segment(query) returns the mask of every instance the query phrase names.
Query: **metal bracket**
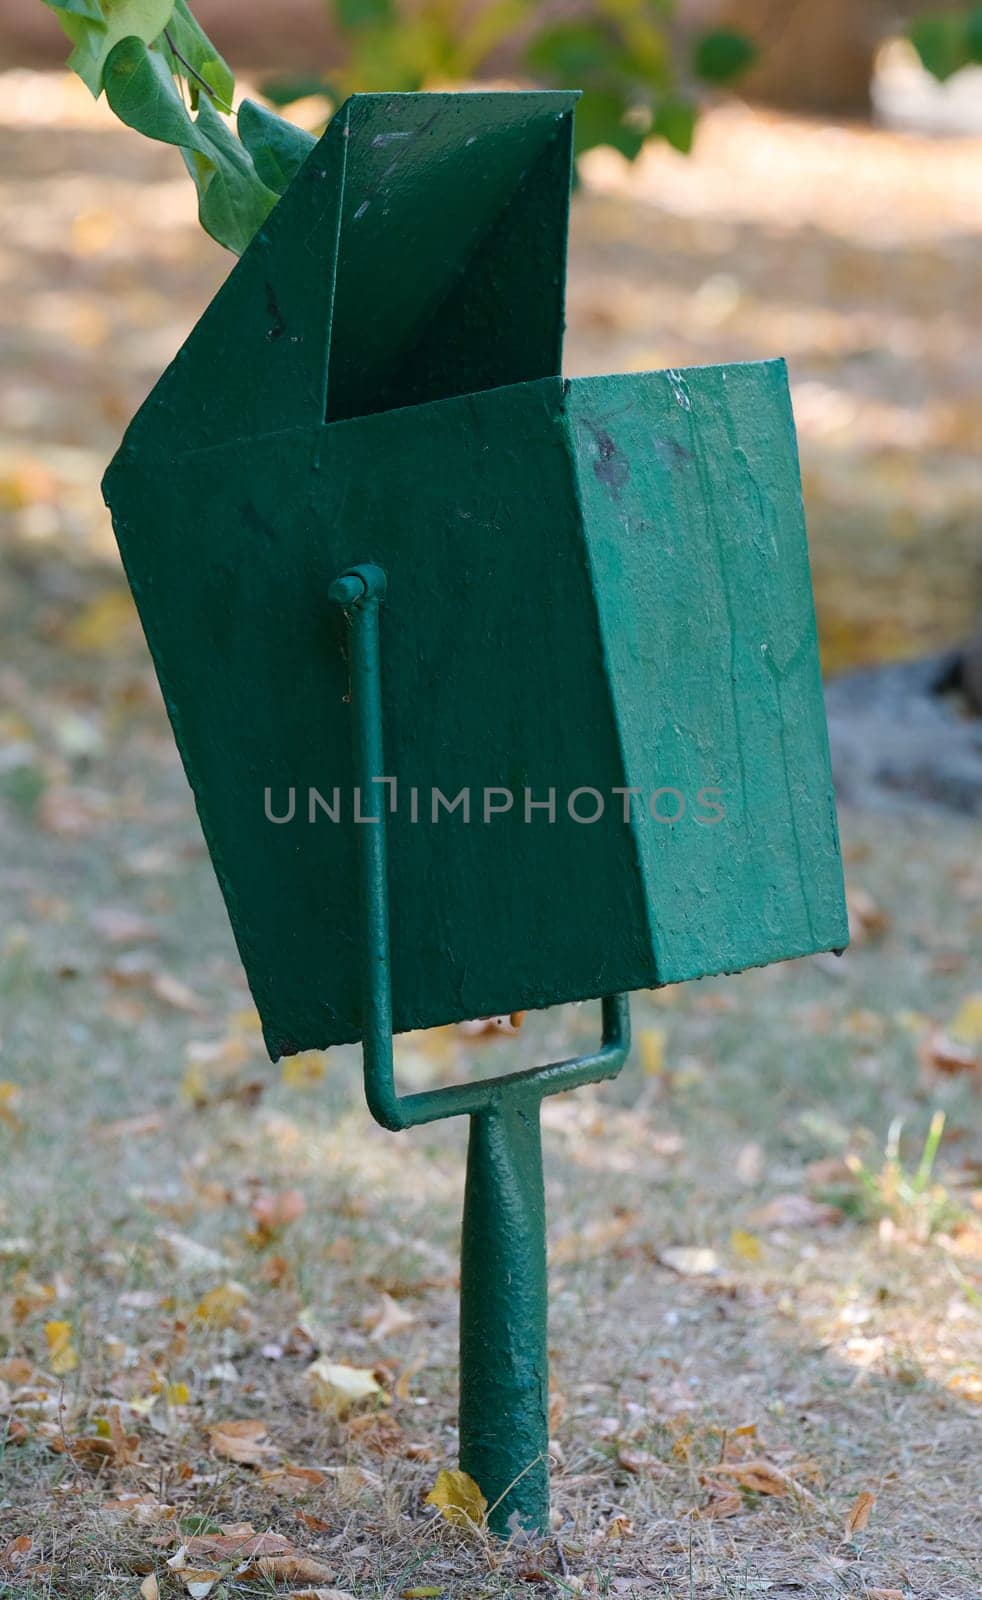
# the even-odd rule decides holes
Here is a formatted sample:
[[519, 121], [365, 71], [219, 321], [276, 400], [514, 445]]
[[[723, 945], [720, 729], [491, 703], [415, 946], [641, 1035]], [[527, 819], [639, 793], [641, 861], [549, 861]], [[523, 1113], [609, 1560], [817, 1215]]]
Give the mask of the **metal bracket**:
[[[602, 1001], [602, 1043], [595, 1053], [473, 1083], [400, 1096], [395, 1088], [394, 1073], [385, 818], [383, 809], [377, 825], [363, 827], [360, 848], [361, 908], [363, 921], [362, 1026], [365, 1093], [371, 1113], [382, 1126], [394, 1131], [456, 1115], [476, 1115], [496, 1105], [504, 1092], [535, 1102], [553, 1094], [618, 1075], [630, 1050], [630, 1022], [627, 996], [607, 996]], [[386, 576], [380, 567], [368, 563], [351, 568], [331, 585], [328, 597], [346, 611], [351, 629], [351, 694], [354, 716], [353, 738], [356, 780], [363, 798], [384, 772], [381, 677], [380, 606], [386, 592]]]

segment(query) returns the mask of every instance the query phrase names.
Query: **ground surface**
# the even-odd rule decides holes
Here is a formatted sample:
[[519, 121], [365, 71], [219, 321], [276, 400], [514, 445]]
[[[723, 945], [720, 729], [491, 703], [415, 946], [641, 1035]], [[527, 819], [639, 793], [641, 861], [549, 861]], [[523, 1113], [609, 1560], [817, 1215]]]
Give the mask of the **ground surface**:
[[[982, 885], [977, 832], [947, 817], [842, 817], [858, 935], [851, 952], [635, 999], [636, 1054], [618, 1084], [551, 1103], [545, 1117], [551, 1227], [556, 1537], [504, 1553], [438, 1519], [424, 1496], [455, 1454], [456, 1266], [465, 1130], [454, 1125], [388, 1136], [367, 1119], [352, 1050], [270, 1068], [98, 502], [97, 481], [125, 421], [227, 268], [196, 231], [179, 162], [114, 129], [58, 83], [12, 74], [0, 99], [5, 204], [19, 226], [0, 248], [5, 336], [0, 770], [0, 1419], [1, 1596], [134, 1597], [152, 1573], [163, 1597], [193, 1592], [169, 1560], [217, 1573], [213, 1596], [339, 1588], [357, 1596], [587, 1593], [687, 1597], [902, 1595], [925, 1600], [978, 1600], [982, 1305], [978, 1059]], [[979, 239], [979, 145], [829, 130], [729, 111], [706, 124], [703, 159], [649, 161], [630, 196], [601, 157], [573, 215], [569, 370], [610, 370], [787, 352], [793, 366], [825, 652], [837, 664], [949, 642], [968, 627], [982, 482], [971, 387]], [[477, 1044], [449, 1029], [402, 1043], [403, 1079], [420, 1086], [581, 1048], [597, 1027], [591, 1007], [534, 1018], [517, 1038]], [[316, 1357], [376, 1373], [386, 1395], [335, 1416], [309, 1370]], [[279, 1571], [242, 1568], [252, 1535], [213, 1531], [247, 1523], [305, 1553], [306, 1566], [266, 1539]], [[947, 1114], [934, 1174], [915, 1179], [934, 1111]], [[261, 1448], [211, 1427], [250, 1420], [266, 1428]], [[898, 1161], [883, 1154], [902, 1119]]]

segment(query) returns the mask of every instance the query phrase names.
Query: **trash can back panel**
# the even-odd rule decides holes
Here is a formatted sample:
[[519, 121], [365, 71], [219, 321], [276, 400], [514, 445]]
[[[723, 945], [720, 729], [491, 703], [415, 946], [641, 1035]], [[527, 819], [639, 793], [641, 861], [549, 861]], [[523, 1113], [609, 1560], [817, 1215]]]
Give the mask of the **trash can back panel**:
[[560, 373], [574, 93], [359, 95], [347, 103], [346, 153], [329, 360], [327, 419], [347, 418]]
[[573, 381], [567, 399], [584, 519], [629, 780], [647, 795], [663, 787], [658, 812], [669, 817], [707, 788], [722, 817], [701, 809], [701, 826], [658, 825], [650, 814], [638, 829], [659, 975], [666, 982], [845, 945], [848, 937], [795, 436], [783, 361]]
[[[387, 767], [398, 783], [398, 812], [388, 818], [393, 986], [397, 1030], [650, 985], [657, 979], [635, 840], [612, 806], [594, 826], [572, 820], [565, 798], [582, 785], [606, 792], [626, 781], [578, 509], [558, 378], [186, 455], [167, 466], [118, 464], [106, 482], [116, 530], [272, 1054], [327, 1045], [360, 1036], [359, 937], [345, 623], [326, 595], [332, 579], [354, 561], [376, 560], [390, 580], [381, 620]], [[434, 787], [449, 800], [470, 789], [471, 822], [431, 808]], [[483, 823], [483, 790], [500, 786], [515, 797], [510, 811]], [[525, 824], [524, 790], [539, 802], [557, 792], [555, 823], [538, 809]], [[343, 821], [334, 823], [310, 791], [329, 803], [339, 788]], [[419, 789], [419, 821], [410, 818], [411, 788]], [[362, 802], [368, 816], [385, 791]]]

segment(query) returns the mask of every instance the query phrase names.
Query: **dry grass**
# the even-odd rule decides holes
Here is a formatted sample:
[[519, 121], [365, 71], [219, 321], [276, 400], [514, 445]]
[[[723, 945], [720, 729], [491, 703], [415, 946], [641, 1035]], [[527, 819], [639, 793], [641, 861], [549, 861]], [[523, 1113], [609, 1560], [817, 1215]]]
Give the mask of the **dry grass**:
[[[456, 1265], [465, 1130], [453, 1124], [392, 1136], [370, 1124], [348, 1049], [279, 1072], [264, 1062], [227, 925], [148, 668], [113, 567], [94, 485], [124, 419], [223, 269], [190, 227], [186, 197], [168, 156], [63, 109], [62, 127], [3, 133], [25, 222], [18, 254], [5, 257], [14, 381], [2, 404], [9, 437], [2, 486], [11, 521], [0, 582], [4, 638], [0, 847], [0, 1413], [15, 1419], [0, 1455], [0, 1553], [19, 1540], [0, 1566], [0, 1597], [133, 1598], [152, 1571], [166, 1600], [186, 1591], [166, 1562], [195, 1528], [246, 1523], [284, 1535], [357, 1597], [437, 1590], [449, 1600], [524, 1593], [821, 1600], [894, 1591], [921, 1600], [976, 1600], [980, 1362], [978, 1070], [946, 1075], [931, 1065], [931, 1025], [945, 1026], [980, 978], [971, 963], [982, 927], [977, 837], [962, 823], [843, 818], [849, 865], [869, 932], [840, 963], [822, 958], [635, 1000], [636, 1055], [617, 1084], [550, 1103], [545, 1114], [551, 1239], [556, 1533], [546, 1544], [504, 1549], [444, 1525], [424, 1503], [438, 1469], [455, 1461]], [[628, 207], [613, 195], [581, 200], [572, 296], [576, 366], [692, 359], [699, 315], [717, 306], [700, 340], [730, 356], [788, 249], [763, 227], [736, 238], [753, 279], [727, 328], [719, 282], [669, 335], [679, 305], [652, 282], [632, 301], [661, 234], [628, 229]], [[417, 1085], [559, 1053], [595, 1035], [593, 1007], [533, 1018], [519, 1037], [479, 1048], [449, 1030], [403, 1042], [400, 1071]], [[803, 429], [805, 455], [871, 511], [865, 559], [892, 575], [894, 499], [881, 493], [893, 452], [841, 445]], [[337, 1419], [316, 1408], [307, 1369], [316, 1353], [379, 1373], [391, 1400]], [[957, 442], [927, 469], [940, 527], [967, 528], [971, 472]], [[677, 216], [657, 269], [677, 276], [687, 255], [710, 284], [731, 245]], [[225, 1418], [262, 1420], [271, 1446], [260, 1465], [236, 1464], [212, 1450], [208, 1427]], [[936, 1107], [948, 1116], [927, 1204], [910, 1187]], [[234, 1600], [311, 1586], [231, 1573], [211, 1593]], [[938, 617], [924, 610], [924, 531], [917, 527], [919, 639], [951, 627], [946, 575]], [[912, 415], [922, 394], [899, 356], [878, 382]], [[961, 244], [930, 243], [944, 292], [961, 280]], [[929, 380], [957, 406], [962, 362], [954, 346]], [[817, 498], [819, 571], [836, 528], [835, 499]], [[804, 318], [800, 361], [831, 358]], [[861, 1493], [877, 1497], [866, 1529], [846, 1530]], [[836, 373], [861, 396], [864, 382], [836, 347]], [[841, 332], [857, 278], [826, 311]], [[894, 1119], [907, 1123], [896, 1162], [883, 1157]], [[318, 1473], [315, 1481], [268, 1477], [287, 1462]], [[64, 1322], [76, 1365], [45, 1331]], [[811, 284], [802, 267], [789, 299], [803, 305]], [[665, 195], [644, 216], [672, 219]], [[144, 1520], [118, 1504], [140, 1495]], [[885, 630], [905, 614], [890, 599]]]

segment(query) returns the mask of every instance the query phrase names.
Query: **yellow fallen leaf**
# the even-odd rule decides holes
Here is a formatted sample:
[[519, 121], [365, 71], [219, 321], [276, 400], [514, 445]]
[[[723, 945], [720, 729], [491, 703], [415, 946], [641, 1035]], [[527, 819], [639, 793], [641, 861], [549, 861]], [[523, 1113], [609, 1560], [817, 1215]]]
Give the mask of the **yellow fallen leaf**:
[[982, 993], [976, 993], [967, 997], [961, 1004], [947, 1031], [952, 1038], [969, 1045], [982, 1043]]
[[210, 1427], [208, 1431], [212, 1448], [216, 1453], [236, 1462], [250, 1465], [258, 1463], [266, 1456], [275, 1452], [276, 1447], [269, 1442], [267, 1426], [263, 1421], [250, 1419], [225, 1421]]
[[638, 1041], [642, 1069], [646, 1075], [656, 1076], [663, 1071], [665, 1054], [666, 1036], [664, 1029], [654, 1028], [647, 1028], [640, 1031]]
[[323, 1052], [311, 1050], [285, 1057], [281, 1063], [281, 1082], [288, 1087], [302, 1089], [313, 1087], [323, 1079], [326, 1069], [327, 1057]]
[[20, 1088], [17, 1084], [3, 1080], [0, 1084], [0, 1123], [5, 1125], [13, 1131], [17, 1131], [23, 1126], [22, 1121], [16, 1113], [15, 1108], [20, 1098]]
[[401, 1591], [401, 1600], [437, 1600], [444, 1592], [442, 1588], [434, 1586], [415, 1586]]
[[306, 1369], [313, 1388], [314, 1403], [321, 1409], [334, 1412], [340, 1415], [359, 1403], [374, 1396], [385, 1398], [384, 1393], [371, 1369], [357, 1368], [319, 1358]]
[[206, 1323], [214, 1328], [224, 1328], [231, 1325], [239, 1311], [247, 1304], [248, 1294], [245, 1288], [237, 1282], [228, 1281], [204, 1293], [194, 1312], [195, 1320]]
[[741, 1229], [736, 1229], [731, 1234], [730, 1242], [733, 1253], [743, 1260], [750, 1262], [756, 1262], [760, 1260], [762, 1255], [762, 1247], [759, 1239], [753, 1234]]
[[77, 1369], [79, 1362], [78, 1354], [72, 1341], [73, 1329], [70, 1321], [51, 1320], [45, 1323], [45, 1332], [49, 1353], [48, 1367], [55, 1376], [64, 1376]]
[[65, 631], [65, 641], [70, 648], [85, 653], [99, 654], [113, 651], [129, 636], [136, 633], [136, 613], [129, 593], [123, 588], [114, 588], [107, 591], [85, 606], [74, 616]]
[[982, 1370], [959, 1370], [952, 1374], [945, 1383], [948, 1390], [963, 1400], [976, 1403], [982, 1403]]
[[847, 1539], [852, 1538], [856, 1533], [864, 1531], [867, 1527], [876, 1497], [869, 1490], [863, 1490], [857, 1496], [845, 1519], [845, 1534]]
[[173, 1406], [183, 1406], [190, 1403], [190, 1391], [188, 1385], [183, 1382], [173, 1382], [166, 1385], [164, 1391], [164, 1397], [167, 1404]]
[[458, 1469], [441, 1469], [438, 1474], [433, 1488], [426, 1497], [426, 1503], [435, 1506], [447, 1521], [457, 1526], [482, 1526], [487, 1510], [487, 1502], [478, 1485], [468, 1474]]

